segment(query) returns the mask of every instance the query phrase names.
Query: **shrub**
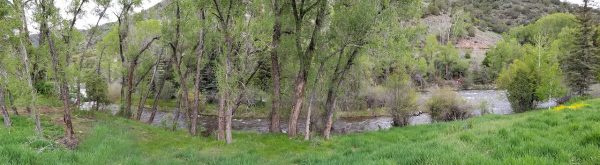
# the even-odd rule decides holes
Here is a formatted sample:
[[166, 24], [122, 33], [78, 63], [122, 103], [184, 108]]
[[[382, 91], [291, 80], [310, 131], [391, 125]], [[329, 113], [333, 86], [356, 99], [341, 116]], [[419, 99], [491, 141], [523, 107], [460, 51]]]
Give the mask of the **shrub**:
[[431, 98], [427, 102], [426, 106], [433, 120], [438, 121], [448, 121], [465, 119], [470, 116], [470, 107], [466, 105], [466, 101], [460, 96], [455, 92], [447, 88], [437, 89], [437, 90], [433, 91]]
[[54, 85], [49, 81], [41, 81], [43, 82], [38, 82], [34, 84], [35, 90], [36, 88], [37, 93], [44, 95], [48, 95], [46, 96], [53, 95], [54, 93]]
[[87, 74], [85, 78], [85, 82], [87, 98], [89, 101], [93, 101], [99, 103], [95, 105], [97, 106], [101, 103], [108, 103], [108, 95], [107, 97], [108, 91], [108, 86], [105, 80], [100, 76], [96, 74]]
[[411, 85], [409, 77], [404, 74], [398, 73], [390, 75], [385, 84], [388, 89], [387, 91], [386, 106], [389, 110], [393, 118], [393, 122], [394, 126], [404, 126], [409, 124], [409, 120], [412, 116], [417, 108], [417, 93], [412, 85]]
[[500, 87], [507, 90], [509, 102], [511, 103], [511, 106], [515, 112], [523, 112], [531, 109], [534, 107], [534, 103], [537, 99], [535, 93], [537, 83], [532, 71], [526, 64], [516, 60], [511, 66], [510, 68], [503, 72], [503, 75], [497, 80]]

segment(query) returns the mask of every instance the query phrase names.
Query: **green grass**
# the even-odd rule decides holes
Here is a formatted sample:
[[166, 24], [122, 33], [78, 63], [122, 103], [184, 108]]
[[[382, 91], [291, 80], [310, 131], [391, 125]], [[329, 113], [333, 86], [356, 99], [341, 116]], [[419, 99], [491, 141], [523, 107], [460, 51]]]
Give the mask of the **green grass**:
[[[289, 139], [283, 134], [259, 134], [247, 132], [234, 132], [234, 143], [228, 146], [211, 138], [199, 137], [191, 137], [184, 131], [173, 132], [133, 121], [97, 113], [78, 113], [76, 119], [95, 119], [89, 122], [80, 122], [76, 127], [80, 131], [80, 146], [72, 151], [62, 148], [54, 142], [62, 133], [60, 125], [45, 124], [45, 138], [38, 138], [34, 135], [32, 122], [27, 117], [14, 117], [14, 128], [0, 128], [0, 162], [11, 164], [596, 164], [600, 162], [600, 100], [590, 100], [583, 102], [590, 105], [578, 110], [539, 110], [513, 115], [489, 115], [461, 121], [392, 129], [384, 131], [334, 136], [332, 140], [326, 141], [319, 139], [308, 141]], [[51, 123], [46, 118], [43, 123]]]

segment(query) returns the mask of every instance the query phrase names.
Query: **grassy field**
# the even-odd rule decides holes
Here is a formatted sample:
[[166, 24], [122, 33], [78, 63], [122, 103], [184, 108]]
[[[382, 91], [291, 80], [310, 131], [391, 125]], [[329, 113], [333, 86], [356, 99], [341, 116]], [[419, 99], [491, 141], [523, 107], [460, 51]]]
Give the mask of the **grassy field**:
[[76, 112], [76, 130], [80, 139], [80, 146], [73, 151], [62, 148], [54, 142], [62, 133], [62, 127], [56, 123], [60, 121], [58, 116], [46, 115], [44, 119], [45, 132], [43, 137], [37, 137], [33, 131], [33, 123], [25, 116], [14, 117], [14, 127], [9, 129], [0, 127], [0, 162], [11, 164], [596, 164], [600, 163], [600, 98], [576, 103], [551, 110], [539, 110], [513, 115], [488, 115], [461, 121], [392, 129], [384, 131], [334, 136], [332, 140], [326, 141], [318, 138], [310, 141], [305, 141], [298, 139], [289, 139], [283, 134], [259, 134], [247, 132], [234, 132], [234, 144], [226, 145], [211, 138], [199, 137], [191, 137], [184, 131], [173, 132], [133, 121], [98, 113]]

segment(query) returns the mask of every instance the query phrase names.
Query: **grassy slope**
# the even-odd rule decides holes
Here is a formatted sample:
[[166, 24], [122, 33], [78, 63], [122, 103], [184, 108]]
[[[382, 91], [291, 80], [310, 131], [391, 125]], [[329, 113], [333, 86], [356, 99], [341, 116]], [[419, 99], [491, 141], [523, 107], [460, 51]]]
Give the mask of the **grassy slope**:
[[[474, 118], [464, 121], [400, 128], [376, 132], [336, 136], [331, 141], [315, 140], [307, 142], [301, 140], [289, 139], [284, 135], [265, 135], [243, 132], [235, 132], [233, 145], [225, 145], [210, 138], [188, 136], [184, 131], [173, 132], [124, 119], [108, 116], [104, 114], [87, 114], [80, 112], [77, 116], [81, 145], [74, 151], [68, 151], [47, 140], [35, 138], [31, 121], [24, 117], [14, 117], [15, 125], [12, 129], [0, 128], [0, 162], [8, 162], [12, 164], [182, 164], [560, 164], [575, 163], [592, 164], [600, 162], [600, 99], [584, 102], [590, 105], [579, 110], [550, 111], [541, 110], [507, 116], [491, 115]], [[55, 139], [62, 134], [60, 125], [45, 124], [46, 139]], [[49, 118], [44, 123], [52, 123]]]

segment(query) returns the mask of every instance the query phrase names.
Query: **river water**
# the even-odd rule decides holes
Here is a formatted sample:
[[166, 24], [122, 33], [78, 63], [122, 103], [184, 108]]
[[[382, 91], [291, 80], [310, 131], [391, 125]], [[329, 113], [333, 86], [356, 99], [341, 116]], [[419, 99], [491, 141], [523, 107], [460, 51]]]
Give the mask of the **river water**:
[[[457, 91], [460, 96], [463, 97], [467, 105], [471, 106], [473, 116], [481, 115], [484, 112], [494, 114], [511, 114], [512, 110], [505, 91], [493, 90], [465, 90], [461, 91]], [[339, 118], [334, 122], [333, 133], [347, 133], [373, 131], [392, 128], [392, 117], [359, 117], [357, 118]], [[268, 132], [269, 124], [269, 120], [257, 118], [239, 118], [232, 121], [232, 128], [235, 130], [252, 131], [261, 133]], [[174, 114], [158, 111], [152, 124], [158, 126], [171, 128], [173, 122]], [[430, 115], [426, 113], [419, 114], [421, 115], [411, 117], [409, 120], [410, 125], [428, 124], [432, 122]], [[418, 100], [419, 110], [423, 111], [426, 100], [432, 96], [429, 92], [423, 92]], [[198, 124], [204, 126], [215, 123], [215, 117], [211, 116], [200, 116]], [[115, 115], [119, 108], [118, 105], [108, 105], [102, 108], [109, 111]], [[185, 128], [187, 123], [181, 114], [177, 122], [178, 128]], [[303, 132], [304, 128], [305, 120], [301, 119], [298, 126], [299, 132]], [[149, 113], [144, 111], [141, 118], [145, 122], [149, 117]], [[90, 109], [91, 103], [87, 102], [82, 105], [81, 109]], [[284, 119], [281, 125], [282, 131], [286, 132], [287, 124]], [[549, 107], [555, 105], [552, 102], [540, 104], [540, 107], [547, 106]]]

